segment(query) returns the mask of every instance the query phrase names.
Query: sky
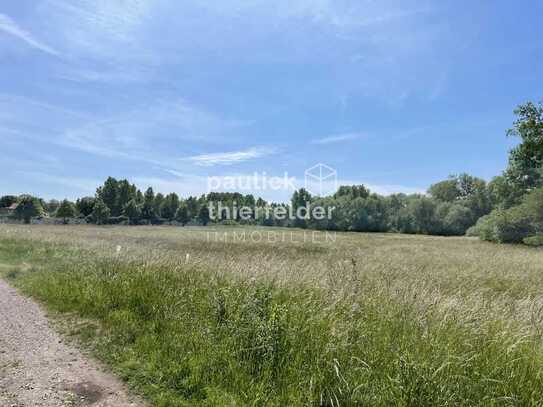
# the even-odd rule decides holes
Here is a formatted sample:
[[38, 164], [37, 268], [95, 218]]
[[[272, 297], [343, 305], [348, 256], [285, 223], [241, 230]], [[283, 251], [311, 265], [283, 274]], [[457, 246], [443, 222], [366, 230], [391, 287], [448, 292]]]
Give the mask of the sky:
[[[505, 168], [509, 149], [516, 143], [504, 134], [514, 120], [513, 110], [518, 104], [542, 99], [543, 47], [543, 2], [530, 0], [520, 4], [508, 1], [346, 0], [222, 0], [218, 2], [166, 0], [18, 0], [0, 5], [0, 195], [30, 193], [50, 200], [92, 195], [107, 176], [129, 179], [143, 189], [149, 186], [162, 193], [175, 192], [184, 197], [209, 192], [209, 178], [246, 177], [296, 177], [297, 186], [302, 186], [305, 170], [322, 162], [336, 171], [339, 184], [364, 184], [377, 193], [424, 192], [430, 184], [462, 171], [489, 180]], [[249, 191], [270, 200], [286, 200], [293, 191], [263, 187]]]

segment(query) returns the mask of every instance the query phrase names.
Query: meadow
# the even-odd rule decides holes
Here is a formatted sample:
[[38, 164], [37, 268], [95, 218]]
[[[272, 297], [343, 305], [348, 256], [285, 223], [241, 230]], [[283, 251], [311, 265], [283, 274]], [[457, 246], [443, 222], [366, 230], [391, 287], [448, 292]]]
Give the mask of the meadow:
[[[543, 251], [535, 248], [482, 242], [474, 238], [384, 234], [339, 233], [332, 239], [309, 239], [303, 230], [229, 227], [131, 227], [0, 225], [0, 274], [26, 294], [39, 301], [67, 325], [71, 334], [155, 406], [306, 406], [328, 406], [541, 405], [543, 401]], [[241, 231], [262, 233], [263, 239], [222, 239], [224, 232], [232, 235]], [[267, 240], [270, 231], [288, 238]]]

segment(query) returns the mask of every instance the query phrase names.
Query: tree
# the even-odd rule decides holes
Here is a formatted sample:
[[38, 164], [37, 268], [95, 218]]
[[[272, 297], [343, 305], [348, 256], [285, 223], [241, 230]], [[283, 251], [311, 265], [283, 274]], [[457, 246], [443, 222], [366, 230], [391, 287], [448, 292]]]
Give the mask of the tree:
[[175, 220], [180, 223], [183, 227], [184, 226], [188, 223], [190, 219], [187, 205], [183, 202], [179, 207], [176, 213]]
[[23, 220], [26, 224], [30, 223], [31, 218], [36, 217], [43, 216], [44, 210], [38, 198], [28, 195], [24, 195], [19, 198], [17, 208], [15, 209], [14, 216], [16, 219]]
[[456, 203], [460, 203], [469, 209], [476, 219], [470, 219], [470, 222], [475, 222], [477, 218], [487, 214], [491, 211], [492, 206], [489, 194], [486, 186], [486, 182], [482, 179], [463, 173], [464, 174], [450, 176], [448, 180], [442, 181], [435, 184], [431, 185], [428, 191], [433, 198], [441, 202]]
[[473, 215], [470, 209], [460, 204], [456, 204], [447, 202], [442, 202], [436, 207], [435, 215], [438, 231], [440, 234], [447, 235], [464, 235], [469, 227], [473, 225]]
[[136, 191], [136, 201], [138, 205], [142, 205], [144, 201], [144, 196], [142, 192], [138, 189]]
[[85, 217], [86, 217], [92, 214], [96, 200], [96, 198], [92, 197], [84, 197], [76, 200], [76, 207], [79, 213]]
[[141, 210], [135, 199], [133, 199], [124, 205], [123, 212], [123, 214], [129, 219], [129, 223], [135, 225], [133, 224], [137, 224], [141, 217]]
[[18, 197], [17, 196], [9, 195], [5, 195], [7, 196], [2, 196], [0, 199], [0, 208], [5, 208], [9, 207], [18, 201]]
[[48, 214], [53, 214], [57, 211], [60, 206], [61, 203], [58, 200], [52, 199], [45, 204], [45, 207], [42, 203], [42, 205]]
[[150, 221], [155, 218], [156, 214], [155, 210], [154, 203], [155, 198], [153, 189], [150, 186], [144, 193], [142, 209], [142, 218], [148, 221]]
[[[135, 185], [132, 185], [125, 179], [118, 182], [118, 190], [116, 206], [121, 209], [121, 212], [129, 201], [134, 200], [137, 202], [137, 189]], [[118, 216], [117, 214], [113, 216]]]
[[187, 209], [188, 207], [189, 217], [191, 219], [196, 218], [198, 214], [200, 209], [200, 205], [197, 199], [197, 198], [190, 196], [186, 201]]
[[160, 211], [162, 217], [171, 221], [175, 218], [176, 213], [179, 206], [179, 198], [177, 194], [171, 193], [166, 196], [163, 201], [161, 206]]
[[492, 207], [498, 209], [507, 209], [518, 204], [522, 196], [522, 192], [511, 180], [504, 176], [496, 176], [488, 183], [487, 188], [488, 194]]
[[104, 224], [110, 216], [111, 212], [109, 208], [102, 200], [98, 198], [95, 202], [92, 214], [95, 223], [99, 225]]
[[424, 197], [420, 197], [409, 202], [408, 209], [414, 221], [416, 230], [417, 233], [432, 234], [436, 232], [437, 228], [435, 216], [436, 204], [434, 200]]
[[208, 207], [206, 205], [202, 205], [199, 212], [198, 216], [200, 223], [204, 226], [205, 226], [209, 223], [210, 217], [210, 215]]
[[370, 191], [363, 185], [352, 185], [350, 186], [340, 186], [338, 190], [334, 195], [334, 198], [338, 198], [343, 196], [347, 196], [351, 198], [366, 198], [370, 196]]
[[76, 211], [75, 205], [71, 202], [65, 199], [61, 203], [55, 215], [58, 218], [62, 218], [64, 224], [68, 224], [68, 218], [72, 218], [75, 217]]
[[529, 102], [520, 106], [513, 112], [517, 115], [517, 119], [514, 123], [513, 128], [509, 129], [507, 133], [508, 136], [517, 137], [521, 138], [521, 143], [511, 150], [509, 158], [509, 165], [505, 175], [511, 182], [525, 193], [532, 189], [542, 185], [543, 178], [543, 174], [541, 170], [543, 166], [543, 101], [536, 104]]
[[[298, 210], [303, 207], [307, 207], [311, 201], [311, 195], [306, 189], [302, 188], [299, 190], [294, 192], [291, 201], [292, 208], [294, 214], [298, 214]], [[307, 220], [300, 216], [295, 215], [294, 225], [295, 227], [306, 228], [307, 226]]]
[[119, 186], [119, 182], [114, 178], [108, 177], [103, 186], [97, 189], [97, 196], [109, 209], [112, 216], [119, 216], [122, 208], [118, 207]]
[[162, 205], [165, 199], [163, 194], [161, 193], [157, 193], [154, 200], [154, 211], [157, 217], [162, 217], [161, 211]]
[[459, 197], [460, 193], [457, 186], [457, 181], [454, 177], [449, 179], [436, 183], [430, 186], [428, 193], [434, 198], [440, 201], [445, 202], [452, 202], [456, 201]]

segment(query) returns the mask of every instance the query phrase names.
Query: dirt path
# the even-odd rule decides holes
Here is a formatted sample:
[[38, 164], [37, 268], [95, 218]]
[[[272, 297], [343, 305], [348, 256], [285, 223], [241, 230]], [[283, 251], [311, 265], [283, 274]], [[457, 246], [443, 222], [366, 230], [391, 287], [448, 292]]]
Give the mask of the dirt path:
[[34, 302], [22, 296], [0, 278], [0, 406], [12, 407], [61, 406], [82, 406], [111, 407], [142, 406], [141, 401], [127, 395], [127, 391], [120, 381], [99, 368], [97, 363], [84, 356], [75, 348], [65, 343], [62, 339], [50, 326], [43, 310]]

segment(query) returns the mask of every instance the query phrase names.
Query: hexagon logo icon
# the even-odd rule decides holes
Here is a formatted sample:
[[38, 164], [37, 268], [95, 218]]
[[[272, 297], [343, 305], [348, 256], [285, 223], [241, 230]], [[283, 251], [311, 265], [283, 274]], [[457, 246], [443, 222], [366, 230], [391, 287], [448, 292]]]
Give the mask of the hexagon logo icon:
[[319, 163], [305, 171], [305, 189], [313, 195], [322, 196], [330, 195], [336, 192], [338, 187], [337, 182], [337, 171], [333, 168], [325, 164]]

